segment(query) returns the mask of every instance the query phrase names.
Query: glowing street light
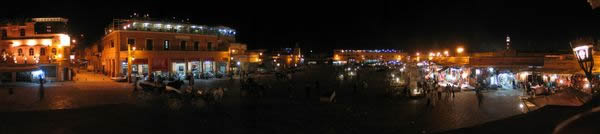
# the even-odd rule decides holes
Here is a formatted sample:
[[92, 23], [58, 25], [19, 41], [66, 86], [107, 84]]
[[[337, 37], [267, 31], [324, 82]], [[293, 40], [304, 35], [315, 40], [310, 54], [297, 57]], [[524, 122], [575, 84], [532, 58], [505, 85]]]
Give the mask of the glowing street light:
[[449, 56], [449, 51], [447, 50], [445, 50], [444, 53], [445, 56]]
[[456, 49], [457, 53], [461, 53], [464, 52], [464, 48], [460, 47], [459, 47]]
[[592, 71], [594, 66], [593, 51], [593, 45], [594, 41], [591, 39], [587, 39], [581, 38], [570, 42], [570, 44], [573, 49], [574, 55], [575, 55], [579, 65], [584, 72], [588, 80], [591, 82], [593, 79]]

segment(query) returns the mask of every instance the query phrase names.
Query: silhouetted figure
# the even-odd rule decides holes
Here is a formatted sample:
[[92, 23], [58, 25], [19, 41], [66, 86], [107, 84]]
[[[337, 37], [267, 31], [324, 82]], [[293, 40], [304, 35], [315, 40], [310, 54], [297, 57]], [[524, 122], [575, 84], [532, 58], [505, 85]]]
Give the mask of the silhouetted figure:
[[40, 84], [39, 92], [39, 96], [40, 100], [43, 99], [44, 95], [44, 88], [43, 83], [44, 85], [44, 80], [42, 76], [40, 75], [38, 76]]
[[482, 89], [478, 88], [476, 90], [476, 95], [478, 102], [478, 104], [481, 108], [482, 100], [483, 96], [482, 95], [481, 90]]
[[[452, 97], [455, 97], [455, 91], [454, 90], [456, 89], [452, 88], [449, 88], [451, 89]], [[455, 87], [458, 88], [460, 87]]]

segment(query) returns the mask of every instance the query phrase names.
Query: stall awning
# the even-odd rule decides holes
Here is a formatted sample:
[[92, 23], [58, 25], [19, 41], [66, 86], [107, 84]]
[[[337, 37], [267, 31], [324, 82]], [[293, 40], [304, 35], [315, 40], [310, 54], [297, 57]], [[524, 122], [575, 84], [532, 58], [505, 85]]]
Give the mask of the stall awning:
[[532, 71], [544, 73], [555, 74], [583, 74], [583, 72], [582, 70], [574, 69], [558, 69], [542, 68], [539, 68], [535, 69], [528, 69], [523, 71]]
[[25, 72], [37, 70], [39, 69], [39, 66], [31, 64], [0, 64], [0, 72]]

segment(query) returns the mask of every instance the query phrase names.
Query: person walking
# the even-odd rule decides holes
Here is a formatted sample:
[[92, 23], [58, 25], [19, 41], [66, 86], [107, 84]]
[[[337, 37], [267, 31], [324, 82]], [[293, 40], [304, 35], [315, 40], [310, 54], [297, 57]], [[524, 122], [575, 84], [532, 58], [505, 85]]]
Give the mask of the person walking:
[[456, 87], [452, 88], [451, 89], [452, 97], [455, 97], [455, 91], [454, 90], [456, 89], [453, 88], [457, 88], [459, 87]]

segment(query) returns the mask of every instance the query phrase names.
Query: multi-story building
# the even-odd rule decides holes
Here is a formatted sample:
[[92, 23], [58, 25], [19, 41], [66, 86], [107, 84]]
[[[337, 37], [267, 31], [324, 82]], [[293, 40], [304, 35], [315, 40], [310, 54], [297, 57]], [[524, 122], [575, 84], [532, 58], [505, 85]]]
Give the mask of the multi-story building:
[[229, 72], [231, 65], [240, 60], [233, 57], [233, 55], [244, 54], [247, 45], [236, 43], [235, 37], [236, 31], [230, 28], [221, 26], [213, 27], [192, 24], [161, 21], [154, 21], [147, 18], [142, 19], [117, 19], [105, 29], [106, 34], [99, 43], [101, 47], [100, 61], [104, 72], [111, 76], [122, 76], [131, 72], [134, 74], [167, 73], [173, 73], [182, 76], [189, 74], [196, 76], [203, 75], [210, 75], [225, 74]]
[[299, 46], [294, 47], [296, 48], [284, 48], [280, 50], [271, 51], [271, 55], [269, 60], [273, 60], [270, 62], [274, 68], [274, 69], [285, 68], [291, 68], [296, 67], [303, 64], [304, 63], [304, 59]]
[[336, 63], [342, 64], [349, 63], [370, 63], [383, 62], [396, 61], [400, 61], [402, 58], [407, 56], [407, 53], [404, 53], [398, 50], [389, 49], [375, 50], [344, 50], [338, 49], [340, 50], [334, 50], [333, 60], [335, 64]]
[[[70, 79], [70, 72], [68, 68], [69, 64], [71, 41], [68, 31], [67, 24], [68, 20], [64, 18], [30, 18], [32, 19], [18, 20], [11, 20], [6, 23], [0, 25], [1, 36], [0, 43], [0, 49], [2, 56], [1, 64], [17, 64], [22, 67], [37, 68], [43, 70], [44, 76], [49, 80], [61, 81]], [[15, 81], [15, 76], [17, 71], [13, 71], [13, 81]]]

